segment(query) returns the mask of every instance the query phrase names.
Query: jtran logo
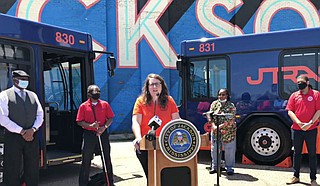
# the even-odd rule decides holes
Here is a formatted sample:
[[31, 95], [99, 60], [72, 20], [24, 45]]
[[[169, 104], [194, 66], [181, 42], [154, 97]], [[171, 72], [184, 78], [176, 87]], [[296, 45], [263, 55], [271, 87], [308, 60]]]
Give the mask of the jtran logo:
[[[284, 72], [290, 72], [288, 73], [282, 73], [284, 74], [283, 77], [284, 80], [290, 80], [294, 82], [296, 81], [296, 78], [299, 74], [299, 70], [300, 72], [304, 71], [305, 72], [304, 74], [308, 76], [310, 79], [314, 79], [319, 82], [320, 80], [318, 77], [318, 74], [317, 74], [307, 66], [289, 66], [287, 67], [281, 67], [281, 71]], [[247, 78], [247, 82], [252, 85], [258, 85], [262, 83], [264, 79], [265, 74], [267, 73], [271, 73], [272, 75], [272, 82], [273, 84], [277, 84], [278, 82], [278, 67], [273, 67], [269, 68], [259, 68], [258, 71], [258, 79], [253, 79], [252, 76], [248, 76]], [[318, 72], [320, 72], [320, 65], [318, 68]]]

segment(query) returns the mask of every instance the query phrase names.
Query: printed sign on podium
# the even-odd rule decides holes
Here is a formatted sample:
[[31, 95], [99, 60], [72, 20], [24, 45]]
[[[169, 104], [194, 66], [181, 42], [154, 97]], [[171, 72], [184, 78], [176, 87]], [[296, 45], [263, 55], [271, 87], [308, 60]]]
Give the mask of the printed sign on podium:
[[210, 143], [208, 135], [200, 136], [199, 132], [191, 122], [181, 119], [177, 119], [168, 123], [163, 127], [159, 137], [157, 137], [155, 142], [147, 140], [144, 136], [139, 145], [141, 150], [148, 150], [148, 185], [157, 186], [198, 186], [197, 157], [197, 153], [201, 145], [205, 146]]

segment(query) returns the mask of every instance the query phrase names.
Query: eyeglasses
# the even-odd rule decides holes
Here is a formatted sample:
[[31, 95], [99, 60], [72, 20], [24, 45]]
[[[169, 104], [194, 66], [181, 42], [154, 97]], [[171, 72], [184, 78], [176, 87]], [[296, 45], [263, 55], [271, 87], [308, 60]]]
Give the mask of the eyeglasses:
[[217, 95], [219, 96], [226, 96], [226, 94], [221, 94], [223, 93], [219, 94]]
[[148, 84], [150, 85], [148, 86], [157, 87], [158, 87], [162, 84], [159, 82], [155, 83]]

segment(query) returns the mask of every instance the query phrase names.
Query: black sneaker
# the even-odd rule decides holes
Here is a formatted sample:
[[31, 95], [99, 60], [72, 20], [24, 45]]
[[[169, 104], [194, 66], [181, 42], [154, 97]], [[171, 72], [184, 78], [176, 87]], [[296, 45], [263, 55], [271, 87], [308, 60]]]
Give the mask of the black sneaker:
[[[210, 169], [209, 174], [213, 174], [217, 173], [217, 170], [215, 169], [212, 170], [211, 171]], [[220, 172], [225, 171], [226, 171], [226, 169], [222, 167], [220, 168]]]
[[232, 171], [227, 171], [227, 175], [233, 175], [235, 173]]

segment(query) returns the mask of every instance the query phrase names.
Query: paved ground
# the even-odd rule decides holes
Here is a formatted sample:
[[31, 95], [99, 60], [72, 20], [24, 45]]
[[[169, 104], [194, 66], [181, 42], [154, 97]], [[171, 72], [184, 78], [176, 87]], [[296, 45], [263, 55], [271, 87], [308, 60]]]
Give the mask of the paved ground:
[[[235, 172], [237, 172], [232, 176], [227, 176], [224, 171], [219, 180], [220, 185], [244, 185], [267, 186], [282, 185], [286, 185], [287, 180], [292, 177], [292, 168], [283, 168], [272, 166], [244, 165], [240, 163], [236, 164]], [[116, 176], [116, 186], [142, 186], [146, 185], [146, 180], [142, 169], [138, 161], [135, 156], [131, 142], [112, 142], [112, 158], [113, 162], [114, 172]], [[209, 165], [210, 160], [209, 156], [209, 152], [205, 151], [199, 153], [198, 158], [198, 186], [211, 186], [217, 183], [217, 178], [216, 174], [209, 174], [207, 169]], [[310, 181], [309, 178], [308, 169], [302, 168], [302, 173], [300, 177], [303, 183], [294, 185], [308, 185]], [[101, 161], [99, 157], [94, 158], [94, 165], [100, 167], [101, 165]]]
[[[232, 176], [227, 176], [224, 171], [219, 180], [219, 185], [226, 186], [232, 185], [270, 186], [286, 185], [287, 180], [292, 177], [292, 168], [281, 168], [273, 166], [245, 165], [240, 163], [242, 161], [238, 160], [235, 169], [236, 173]], [[113, 141], [111, 144], [111, 153], [115, 178], [115, 186], [146, 186], [146, 179], [140, 164], [135, 155], [131, 141]], [[46, 170], [41, 171], [40, 186], [54, 186], [67, 185], [69, 186], [78, 185], [79, 163], [53, 167]], [[207, 169], [208, 168], [210, 159], [208, 151], [202, 151], [198, 153], [198, 186], [214, 186], [217, 182], [216, 174], [210, 175]], [[309, 185], [309, 172], [306, 165], [308, 161], [304, 161], [302, 172], [300, 178], [303, 183], [296, 184], [293, 186], [298, 186]], [[101, 171], [101, 161], [100, 156], [96, 156], [92, 162], [91, 175]]]

